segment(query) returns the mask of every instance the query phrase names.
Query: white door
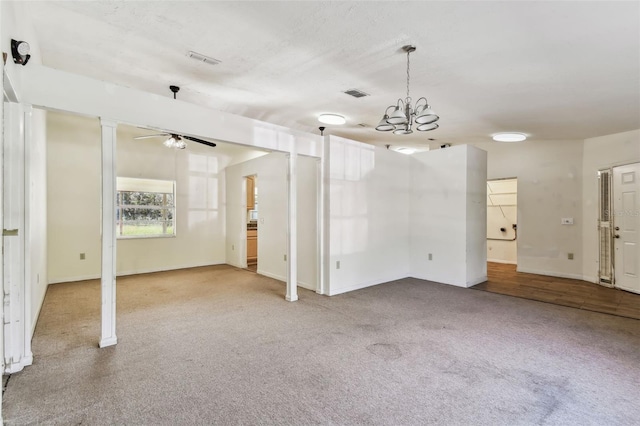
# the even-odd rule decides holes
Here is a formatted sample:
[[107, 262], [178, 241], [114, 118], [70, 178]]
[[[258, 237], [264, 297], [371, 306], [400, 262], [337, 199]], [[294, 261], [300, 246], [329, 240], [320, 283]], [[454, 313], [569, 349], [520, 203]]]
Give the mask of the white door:
[[615, 287], [640, 294], [640, 163], [613, 168], [613, 218], [614, 250], [614, 265]]

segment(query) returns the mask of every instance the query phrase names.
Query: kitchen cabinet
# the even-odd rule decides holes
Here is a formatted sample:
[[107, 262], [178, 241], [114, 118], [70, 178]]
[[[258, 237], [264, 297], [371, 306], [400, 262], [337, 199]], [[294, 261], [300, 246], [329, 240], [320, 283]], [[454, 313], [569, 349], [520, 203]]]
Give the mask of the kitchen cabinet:
[[247, 230], [247, 265], [257, 264], [257, 230]]
[[253, 177], [247, 177], [246, 180], [246, 186], [247, 192], [246, 190], [247, 201], [246, 206], [247, 204], [247, 210], [254, 210], [255, 208], [255, 181]]

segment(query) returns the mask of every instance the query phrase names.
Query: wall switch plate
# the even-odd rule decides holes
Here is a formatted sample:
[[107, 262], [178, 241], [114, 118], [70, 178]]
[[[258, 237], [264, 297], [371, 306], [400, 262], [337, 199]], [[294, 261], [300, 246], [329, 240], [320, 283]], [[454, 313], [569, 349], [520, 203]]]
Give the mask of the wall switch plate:
[[260, 219], [260, 223], [263, 224], [264, 224], [264, 218], [261, 217]]
[[428, 256], [428, 260], [430, 260], [430, 262], [433, 258], [432, 253], [429, 253]]
[[340, 261], [336, 261], [336, 269], [340, 269]]
[[86, 256], [86, 254], [84, 253], [80, 253], [80, 260], [85, 260]]
[[288, 255], [284, 254], [284, 261], [287, 261], [287, 256]]
[[232, 245], [232, 251], [236, 250], [235, 249], [235, 245]]
[[568, 253], [568, 258], [569, 260], [573, 260], [574, 258], [574, 254], [572, 253]]
[[564, 225], [573, 225], [574, 223], [574, 219], [572, 218], [562, 218], [561, 220], [561, 224]]

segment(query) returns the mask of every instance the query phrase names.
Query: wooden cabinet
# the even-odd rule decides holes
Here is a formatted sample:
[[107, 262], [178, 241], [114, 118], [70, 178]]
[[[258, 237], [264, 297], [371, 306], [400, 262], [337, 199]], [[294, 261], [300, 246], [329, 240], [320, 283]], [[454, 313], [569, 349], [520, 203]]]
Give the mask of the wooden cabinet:
[[247, 265], [257, 264], [257, 230], [247, 230]]
[[247, 177], [246, 182], [247, 210], [253, 210], [255, 207], [255, 181], [253, 177]]

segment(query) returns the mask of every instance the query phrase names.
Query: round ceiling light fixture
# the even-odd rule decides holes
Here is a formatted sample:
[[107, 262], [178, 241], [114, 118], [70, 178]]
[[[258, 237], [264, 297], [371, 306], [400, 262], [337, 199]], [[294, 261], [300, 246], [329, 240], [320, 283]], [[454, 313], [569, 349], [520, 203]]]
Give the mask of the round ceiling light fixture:
[[493, 140], [500, 142], [519, 142], [523, 141], [527, 139], [526, 135], [522, 133], [510, 132], [505, 132], [503, 133], [498, 133], [493, 135]]
[[342, 116], [337, 114], [322, 114], [318, 117], [318, 121], [325, 124], [341, 125], [346, 123], [346, 119]]

